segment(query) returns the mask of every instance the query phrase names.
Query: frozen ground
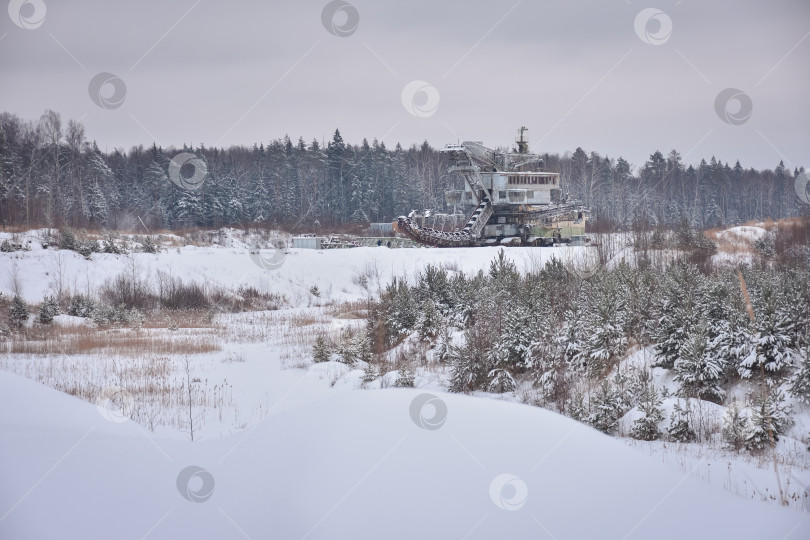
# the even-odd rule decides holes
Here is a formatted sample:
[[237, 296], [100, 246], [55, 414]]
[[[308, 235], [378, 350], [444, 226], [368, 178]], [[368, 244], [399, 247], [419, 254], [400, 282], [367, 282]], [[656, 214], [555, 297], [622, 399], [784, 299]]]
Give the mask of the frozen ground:
[[105, 420], [96, 407], [14, 375], [0, 373], [0, 469], [4, 481], [0, 496], [0, 535], [4, 538], [493, 538], [769, 538], [804, 537], [806, 514], [750, 501], [666, 468], [609, 437], [543, 409], [445, 393], [419, 408], [420, 390], [386, 390], [321, 394], [318, 400], [271, 414], [241, 434], [194, 442], [158, 438], [129, 421], [119, 423]]
[[[212, 287], [234, 288], [244, 284], [285, 297], [281, 310], [217, 316], [212, 328], [110, 330], [107, 339], [216, 341], [215, 351], [171, 356], [158, 351], [141, 354], [13, 354], [0, 358], [0, 538], [160, 538], [179, 537], [225, 538], [452, 537], [481, 538], [806, 538], [805, 486], [810, 485], [808, 454], [797, 439], [810, 428], [810, 410], [796, 405], [796, 425], [778, 446], [777, 471], [791, 506], [786, 509], [774, 504], [777, 482], [771, 461], [731, 454], [713, 440], [697, 444], [648, 443], [608, 437], [549, 411], [516, 403], [517, 395], [464, 397], [445, 393], [446, 372], [435, 366], [416, 371], [416, 390], [392, 389], [393, 373], [364, 385], [361, 371], [337, 362], [310, 363], [311, 339], [319, 330], [334, 333], [363, 322], [360, 314], [331, 312], [344, 301], [359, 308], [394, 276], [410, 279], [428, 263], [467, 273], [486, 270], [499, 248], [438, 249], [252, 250], [253, 240], [232, 234], [216, 246], [176, 246], [180, 239], [170, 238], [161, 254], [93, 255], [90, 261], [71, 251], [42, 250], [34, 240], [30, 252], [0, 253], [0, 293], [11, 295], [11, 275], [17, 274], [25, 300], [36, 304], [62, 280], [62, 286], [82, 293], [136, 263], [139, 272], [154, 277], [159, 270]], [[582, 248], [504, 248], [520, 269], [529, 269], [555, 256], [571, 260]], [[122, 384], [136, 405], [137, 425], [91, 403], [112, 396]], [[145, 386], [158, 364], [167, 389], [164, 401], [147, 399]], [[190, 414], [177, 390], [188, 377], [198, 395]], [[66, 332], [79, 332], [88, 321], [63, 315], [55, 323]], [[622, 367], [649, 363], [649, 349], [635, 352]], [[414, 410], [414, 399], [427, 391], [439, 399]], [[187, 480], [179, 473], [192, 464], [206, 469]], [[621, 431], [628, 432], [636, 411], [622, 419]], [[662, 371], [655, 383], [674, 389]], [[720, 407], [706, 412], [707, 422], [723, 413]], [[211, 479], [215, 486], [209, 499], [196, 503], [186, 499], [205, 499]], [[84, 402], [53, 388], [84, 396]]]
[[[471, 272], [486, 270], [500, 249], [505, 249], [509, 258], [515, 261], [520, 270], [542, 265], [554, 255], [561, 259], [572, 257], [588, 248], [531, 248], [507, 247], [457, 248], [453, 249], [362, 247], [342, 250], [272, 249], [250, 250], [245, 241], [233, 238], [240, 232], [231, 230], [230, 235], [221, 240], [223, 245], [168, 247], [177, 240], [166, 237], [166, 246], [160, 254], [137, 253], [122, 255], [95, 253], [89, 261], [74, 251], [42, 249], [35, 237], [42, 231], [33, 231], [22, 236], [23, 240], [30, 239], [31, 250], [1, 255], [0, 260], [0, 293], [8, 295], [12, 292], [7, 277], [15, 265], [19, 270], [25, 301], [39, 302], [52, 288], [60, 267], [64, 285], [79, 292], [92, 288], [125, 269], [133, 258], [141, 272], [155, 276], [158, 270], [212, 286], [236, 287], [240, 285], [251, 285], [265, 292], [276, 292], [284, 295], [294, 307], [339, 301], [367, 299], [370, 293], [375, 293], [394, 276], [412, 278], [415, 272], [430, 264]], [[309, 291], [315, 285], [321, 292], [320, 298], [314, 298]], [[12, 236], [8, 233], [0, 233], [0, 241]]]

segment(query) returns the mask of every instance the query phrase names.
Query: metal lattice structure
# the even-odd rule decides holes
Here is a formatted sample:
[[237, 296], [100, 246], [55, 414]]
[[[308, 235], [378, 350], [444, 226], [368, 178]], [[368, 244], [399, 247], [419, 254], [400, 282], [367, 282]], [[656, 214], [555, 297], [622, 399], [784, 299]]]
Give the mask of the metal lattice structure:
[[522, 127], [516, 140], [517, 151], [509, 152], [491, 149], [476, 141], [448, 145], [440, 151], [448, 155], [450, 166], [448, 171], [457, 173], [464, 181], [464, 189], [445, 193], [448, 204], [462, 204], [474, 207], [464, 227], [458, 231], [447, 232], [420, 225], [414, 214], [398, 217], [399, 228], [415, 241], [439, 247], [458, 247], [500, 243], [531, 245], [564, 242], [573, 234], [583, 234], [587, 211], [579, 201], [561, 201], [559, 174], [542, 170], [543, 161], [540, 155], [530, 153], [524, 134], [526, 128]]

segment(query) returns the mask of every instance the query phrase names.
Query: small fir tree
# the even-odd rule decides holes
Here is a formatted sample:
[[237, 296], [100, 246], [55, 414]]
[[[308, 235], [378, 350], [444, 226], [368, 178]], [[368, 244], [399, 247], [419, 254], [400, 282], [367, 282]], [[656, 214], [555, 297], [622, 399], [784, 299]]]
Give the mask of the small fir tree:
[[54, 296], [45, 296], [39, 310], [39, 322], [43, 324], [52, 324], [54, 317], [60, 313], [59, 304]]
[[773, 284], [766, 284], [761, 291], [753, 293], [756, 316], [756, 332], [753, 336], [755, 348], [741, 363], [738, 371], [742, 378], [750, 378], [764, 371], [766, 376], [778, 375], [791, 361], [792, 351], [791, 347], [793, 340], [792, 334], [796, 325], [791, 317], [787, 306], [790, 300], [778, 292]]
[[748, 427], [748, 419], [741, 408], [735, 400], [727, 408], [723, 416], [723, 425], [722, 432], [724, 445], [728, 448], [738, 451], [744, 446]]
[[312, 353], [313, 361], [317, 363], [330, 361], [331, 356], [331, 349], [329, 341], [325, 334], [319, 334], [316, 338]]
[[804, 347], [799, 356], [801, 359], [799, 363], [798, 369], [791, 381], [790, 393], [796, 397], [801, 403], [810, 404], [810, 345]]
[[680, 357], [674, 362], [675, 380], [680, 383], [679, 393], [684, 397], [695, 397], [721, 403], [725, 393], [719, 384], [723, 377], [725, 367], [722, 362], [713, 357], [708, 348], [708, 337], [705, 324], [700, 324], [693, 329], [684, 346]]
[[432, 299], [428, 298], [422, 304], [421, 311], [416, 324], [416, 329], [421, 340], [425, 342], [431, 342], [435, 340], [439, 332], [441, 322], [441, 318], [435, 304]]
[[659, 423], [664, 419], [661, 407], [662, 401], [658, 392], [654, 386], [650, 385], [645, 393], [643, 394], [638, 406], [639, 410], [643, 413], [642, 417], [635, 420], [633, 427], [631, 431], [631, 436], [636, 439], [648, 441], [657, 440], [662, 434], [659, 428]]
[[72, 316], [84, 317], [85, 318], [92, 317], [94, 306], [92, 300], [80, 294], [72, 297], [68, 309], [68, 314]]
[[608, 380], [603, 380], [596, 395], [590, 401], [591, 413], [587, 422], [598, 430], [609, 434], [614, 432], [618, 424], [618, 419], [620, 411], [620, 397], [617, 391], [613, 388]]
[[29, 314], [25, 303], [19, 295], [15, 295], [12, 301], [9, 312], [9, 326], [13, 328], [20, 328], [27, 322]]
[[691, 407], [688, 401], [684, 407], [682, 407], [679, 399], [674, 405], [670, 420], [670, 425], [667, 430], [671, 440], [683, 443], [695, 441], [697, 437], [691, 425]]
[[473, 328], [465, 332], [465, 344], [459, 347], [451, 346], [450, 351], [450, 359], [451, 365], [449, 391], [454, 392], [469, 392], [483, 387], [488, 371], [486, 353], [474, 344], [475, 337]]
[[498, 393], [514, 392], [517, 387], [515, 380], [511, 373], [505, 369], [492, 369], [488, 375], [488, 383], [487, 387], [489, 392]]
[[412, 370], [408, 364], [398, 370], [397, 378], [394, 384], [395, 387], [414, 387], [414, 374]]
[[792, 423], [790, 415], [790, 406], [785, 403], [784, 395], [778, 389], [769, 391], [761, 392], [755, 397], [752, 406], [750, 420], [745, 440], [745, 447], [751, 451], [761, 450], [773, 442], [778, 442], [779, 438]]
[[374, 381], [383, 375], [383, 369], [381, 365], [376, 364], [373, 362], [368, 362], [365, 367], [361, 379], [364, 383], [369, 383]]

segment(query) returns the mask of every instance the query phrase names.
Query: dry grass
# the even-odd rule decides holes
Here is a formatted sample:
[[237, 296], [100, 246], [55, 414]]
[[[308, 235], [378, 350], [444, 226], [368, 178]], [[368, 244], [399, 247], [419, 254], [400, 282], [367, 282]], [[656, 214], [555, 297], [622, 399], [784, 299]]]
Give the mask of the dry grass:
[[[773, 240], [776, 253], [789, 255], [792, 246], [805, 246], [810, 244], [810, 220], [806, 217], [795, 217], [776, 220], [768, 219], [760, 221], [746, 221], [745, 226], [761, 228], [768, 232]], [[704, 231], [705, 236], [716, 244], [718, 251], [722, 253], [755, 255], [759, 253], [755, 246], [755, 241], [744, 236], [722, 235], [729, 228], [715, 228]]]
[[328, 333], [339, 334], [340, 329], [332, 328], [332, 319], [321, 311], [281, 311], [251, 312], [227, 315], [222, 318], [227, 323], [227, 331], [222, 334], [221, 339], [230, 344], [265, 343], [273, 350], [277, 351], [283, 368], [296, 368], [308, 365], [315, 340], [319, 334]]
[[727, 237], [720, 234], [727, 229], [721, 228], [716, 228], [705, 231], [704, 235], [716, 245], [718, 252], [737, 254], [743, 253], [750, 254], [756, 253], [753, 242], [743, 237], [736, 237], [733, 241]]
[[291, 316], [289, 319], [290, 325], [298, 327], [310, 326], [318, 324], [328, 324], [330, 318], [320, 313], [300, 313]]
[[166, 329], [201, 329], [205, 328], [216, 329], [221, 329], [221, 326], [214, 322], [215, 314], [213, 310], [164, 310], [157, 316], [148, 317], [143, 324], [143, 328]]
[[[17, 357], [7, 356], [0, 360], [0, 369], [17, 373], [63, 392], [96, 404], [113, 390], [115, 397], [128, 396], [133, 401], [121, 412], [127, 417], [150, 430], [165, 427], [189, 433], [188, 414], [191, 407], [196, 432], [200, 430], [210, 416], [215, 414], [220, 423], [223, 419], [238, 421], [239, 413], [233, 400], [232, 387], [227, 381], [211, 386], [206, 378], [193, 377], [190, 392], [181, 359], [157, 355], [140, 356], [124, 358], [114, 355], [104, 355], [89, 362], [80, 356]], [[125, 399], [114, 400], [113, 409], [123, 409]]]
[[366, 319], [369, 305], [367, 301], [351, 301], [349, 302], [345, 302], [328, 307], [326, 314], [331, 317], [339, 319]]
[[131, 330], [94, 328], [87, 326], [72, 327], [50, 326], [36, 326], [26, 332], [13, 334], [2, 346], [5, 353], [10, 354], [39, 355], [77, 355], [81, 354], [114, 355], [129, 357], [151, 355], [185, 355], [202, 354], [221, 350], [216, 331], [195, 331], [173, 334], [151, 329]]

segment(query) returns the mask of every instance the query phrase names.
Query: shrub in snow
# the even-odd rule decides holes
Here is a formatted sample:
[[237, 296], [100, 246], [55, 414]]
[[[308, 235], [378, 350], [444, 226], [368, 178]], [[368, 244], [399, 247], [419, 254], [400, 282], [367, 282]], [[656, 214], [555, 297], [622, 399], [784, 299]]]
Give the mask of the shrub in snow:
[[695, 441], [697, 437], [695, 432], [692, 427], [692, 420], [691, 407], [688, 401], [683, 408], [679, 399], [673, 406], [673, 411], [670, 417], [670, 424], [667, 430], [670, 439], [682, 443]]
[[410, 367], [407, 365], [398, 370], [397, 378], [394, 384], [395, 387], [414, 387], [414, 374]]
[[372, 362], [368, 362], [365, 367], [361, 380], [365, 383], [372, 382], [378, 378], [382, 377], [384, 375], [384, 371], [382, 366]]
[[[627, 378], [627, 393], [629, 400], [631, 406], [637, 405], [646, 397], [649, 390], [652, 385], [652, 375], [650, 371], [646, 369], [641, 369], [635, 366], [630, 366], [630, 374]], [[659, 397], [664, 397], [659, 393]]]
[[54, 317], [60, 313], [59, 304], [54, 296], [45, 296], [39, 310], [39, 315], [38, 319], [41, 324], [52, 324]]
[[0, 246], [0, 252], [8, 252], [25, 251], [30, 250], [30, 246], [25, 246], [22, 244], [13, 240], [11, 242], [5, 238]]
[[489, 362], [487, 352], [484, 347], [478, 346], [481, 336], [477, 335], [478, 329], [475, 327], [465, 332], [464, 345], [459, 347], [451, 345], [450, 354], [451, 369], [450, 371], [449, 392], [468, 392], [478, 389], [483, 388], [486, 381], [486, 376], [489, 372], [488, 366]]
[[450, 329], [447, 325], [443, 325], [439, 330], [436, 340], [434, 358], [442, 363], [448, 363], [451, 359], [451, 355], [452, 335]]
[[511, 260], [506, 258], [504, 249], [500, 248], [497, 257], [490, 262], [489, 275], [492, 287], [497, 292], [506, 292], [513, 293], [517, 292], [520, 282], [520, 274], [515, 263]]
[[387, 285], [381, 297], [379, 318], [384, 320], [388, 341], [395, 342], [404, 334], [413, 329], [418, 318], [418, 309], [409, 285], [402, 280], [396, 278]]
[[416, 329], [421, 340], [425, 342], [432, 342], [437, 337], [441, 323], [441, 318], [435, 304], [432, 299], [428, 298], [422, 304], [420, 313], [416, 323]]
[[123, 248], [118, 246], [119, 235], [117, 233], [108, 231], [104, 230], [106, 231], [102, 231], [103, 240], [102, 241], [103, 245], [102, 250], [104, 253], [117, 254], [125, 254], [126, 252]]
[[533, 368], [535, 377], [534, 385], [539, 387], [544, 401], [555, 403], [558, 411], [564, 411], [566, 407], [566, 402], [569, 398], [572, 387], [580, 376], [580, 366], [571, 364], [566, 357], [564, 347], [561, 340], [556, 339], [556, 331], [548, 316], [543, 316], [537, 341], [532, 344], [532, 348], [535, 364]]
[[142, 252], [149, 253], [156, 253], [160, 252], [160, 246], [157, 240], [157, 238], [150, 235], [139, 237], [135, 240], [140, 244]]
[[509, 309], [503, 319], [500, 335], [494, 345], [493, 350], [498, 366], [517, 372], [524, 371], [533, 366], [532, 346], [536, 338], [536, 322], [531, 312], [526, 306], [518, 305]]
[[59, 248], [63, 249], [76, 251], [88, 259], [92, 253], [99, 251], [98, 242], [87, 238], [84, 230], [79, 236], [67, 227], [59, 231]]
[[755, 248], [765, 259], [770, 260], [774, 259], [776, 255], [775, 235], [769, 232], [760, 238], [756, 239], [754, 243]]
[[357, 354], [357, 360], [368, 363], [371, 362], [372, 358], [371, 342], [366, 332], [364, 331], [358, 333], [355, 339]]
[[739, 450], [744, 446], [748, 427], [748, 419], [741, 408], [735, 400], [727, 408], [723, 416], [723, 426], [722, 431], [724, 446], [735, 450]]
[[105, 304], [97, 305], [93, 312], [93, 321], [100, 326], [113, 326], [117, 327], [130, 326], [136, 328], [141, 327], [145, 319], [144, 315], [136, 308], [127, 309], [123, 304], [117, 307], [113, 307]]
[[514, 392], [517, 387], [515, 380], [511, 373], [505, 369], [494, 369], [489, 372], [487, 377], [488, 381], [487, 388], [489, 392], [498, 393]]
[[24, 302], [20, 296], [15, 295], [10, 306], [8, 319], [9, 321], [9, 326], [13, 328], [20, 328], [27, 322], [29, 313]]
[[632, 376], [621, 370], [617, 370], [611, 380], [612, 385], [615, 391], [617, 402], [617, 407], [620, 412], [620, 416], [637, 404], [638, 400], [633, 394], [634, 389], [633, 385]]
[[73, 316], [84, 317], [91, 317], [93, 312], [94, 306], [93, 302], [89, 298], [80, 294], [72, 297], [68, 309], [68, 314]]
[[365, 332], [359, 332], [355, 333], [351, 329], [347, 329], [341, 335], [336, 351], [339, 357], [337, 360], [350, 366], [354, 365], [358, 361], [370, 362], [372, 356], [370, 343]]
[[317, 363], [330, 361], [331, 356], [331, 344], [328, 338], [323, 334], [319, 334], [316, 338], [312, 353], [313, 361]]
[[583, 393], [575, 392], [573, 396], [565, 403], [568, 417], [583, 423], [588, 423], [588, 417], [589, 417]]
[[92, 254], [99, 251], [99, 247], [97, 241], [88, 239], [83, 239], [77, 243], [75, 250], [80, 254], [86, 258], [89, 259]]
[[649, 241], [649, 248], [659, 250], [669, 246], [669, 241], [667, 237], [665, 232], [657, 228], [652, 234]]
[[574, 300], [564, 314], [564, 319], [562, 327], [559, 333], [555, 338], [556, 342], [562, 347], [565, 360], [570, 364], [579, 363], [584, 366], [585, 362], [582, 358], [582, 353], [586, 336], [584, 334], [584, 326], [582, 322], [583, 314], [580, 300]]
[[425, 268], [417, 277], [417, 281], [414, 292], [417, 298], [420, 302], [430, 300], [436, 308], [443, 312], [447, 311], [453, 303], [450, 283], [448, 279], [448, 272], [443, 268], [429, 264]]
[[662, 434], [658, 426], [660, 422], [664, 419], [661, 407], [662, 401], [659, 394], [654, 386], [650, 385], [645, 393], [643, 394], [638, 406], [639, 411], [643, 413], [642, 417], [635, 420], [631, 432], [631, 436], [636, 439], [648, 441], [657, 440]]
[[76, 250], [77, 243], [75, 235], [71, 229], [66, 228], [59, 230], [59, 249]]
[[723, 368], [725, 377], [734, 376], [741, 360], [747, 356], [751, 348], [750, 321], [747, 315], [737, 276], [731, 275], [707, 280], [703, 289], [700, 310], [705, 319], [706, 343], [706, 355]]
[[798, 370], [792, 379], [791, 383], [790, 392], [801, 402], [805, 404], [810, 404], [810, 346], [805, 346], [800, 355], [801, 359]]
[[779, 435], [783, 434], [792, 423], [790, 406], [785, 403], [784, 395], [778, 389], [774, 389], [769, 392], [760, 392], [754, 399], [748, 428], [745, 439], [745, 446], [748, 450], [755, 451], [760, 450], [769, 445], [772, 437], [774, 442], [779, 441]]
[[452, 304], [448, 312], [448, 320], [454, 326], [460, 329], [467, 327], [472, 321], [477, 307], [481, 301], [481, 291], [485, 284], [485, 279], [482, 272], [469, 278], [463, 274], [457, 274], [450, 280]]
[[610, 434], [614, 432], [618, 424], [618, 420], [620, 413], [620, 398], [618, 393], [612, 386], [608, 380], [603, 380], [596, 395], [590, 399], [590, 406], [591, 412], [588, 418], [588, 423], [595, 428], [605, 433]]

